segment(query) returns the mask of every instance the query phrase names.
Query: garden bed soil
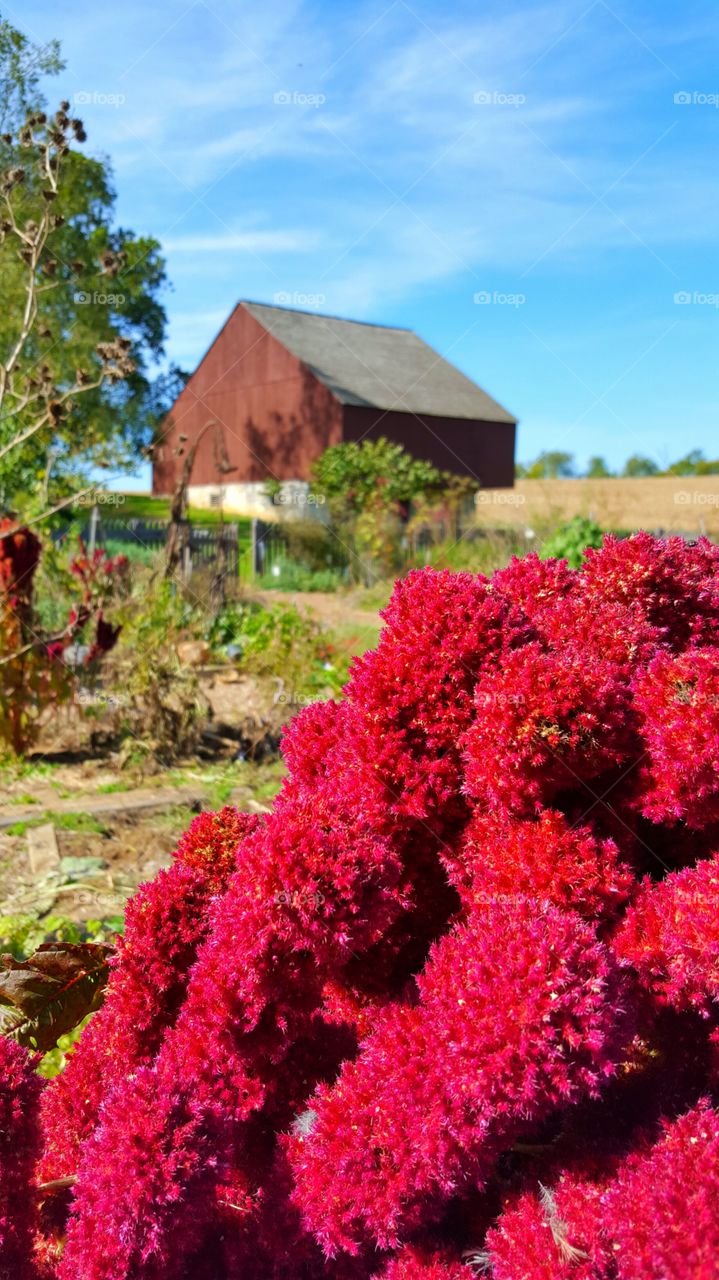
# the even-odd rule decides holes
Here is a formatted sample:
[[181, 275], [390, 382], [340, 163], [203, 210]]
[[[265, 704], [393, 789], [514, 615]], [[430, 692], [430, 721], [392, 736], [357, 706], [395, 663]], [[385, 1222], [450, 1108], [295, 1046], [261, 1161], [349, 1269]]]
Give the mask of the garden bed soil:
[[[143, 882], [155, 876], [160, 868], [169, 864], [179, 837], [202, 807], [215, 809], [227, 802], [254, 813], [266, 809], [280, 782], [283, 770], [280, 762], [230, 765], [219, 775], [189, 767], [156, 777], [150, 786], [134, 787], [128, 775], [101, 762], [86, 762], [53, 766], [50, 777], [36, 783], [27, 777], [6, 782], [0, 813], [0, 916], [61, 916], [78, 921], [108, 919], [121, 916], [128, 896]], [[33, 873], [28, 833], [41, 824], [53, 824], [59, 865], [44, 864], [40, 873]], [[35, 803], [26, 803], [31, 790]]]

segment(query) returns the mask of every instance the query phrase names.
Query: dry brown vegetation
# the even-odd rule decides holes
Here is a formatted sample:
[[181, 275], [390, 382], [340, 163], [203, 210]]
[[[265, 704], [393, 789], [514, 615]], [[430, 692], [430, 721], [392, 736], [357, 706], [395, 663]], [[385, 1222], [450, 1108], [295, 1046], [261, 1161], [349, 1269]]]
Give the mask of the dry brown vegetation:
[[482, 490], [477, 503], [477, 521], [484, 526], [529, 526], [541, 533], [578, 515], [588, 516], [607, 529], [665, 531], [719, 536], [719, 476], [677, 476], [672, 477], [585, 479], [518, 480], [513, 490]]

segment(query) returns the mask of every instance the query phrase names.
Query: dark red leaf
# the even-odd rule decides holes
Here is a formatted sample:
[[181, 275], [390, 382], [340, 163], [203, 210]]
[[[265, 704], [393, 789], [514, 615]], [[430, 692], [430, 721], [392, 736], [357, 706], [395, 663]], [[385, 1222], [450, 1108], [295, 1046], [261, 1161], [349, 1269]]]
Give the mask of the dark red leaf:
[[87, 1015], [98, 1007], [108, 975], [112, 947], [104, 944], [88, 943], [73, 944], [57, 942], [44, 944], [27, 961], [20, 961], [7, 954], [0, 959], [0, 1032], [13, 1037], [21, 1043], [44, 1052], [55, 1047], [59, 1037], [75, 1028]]

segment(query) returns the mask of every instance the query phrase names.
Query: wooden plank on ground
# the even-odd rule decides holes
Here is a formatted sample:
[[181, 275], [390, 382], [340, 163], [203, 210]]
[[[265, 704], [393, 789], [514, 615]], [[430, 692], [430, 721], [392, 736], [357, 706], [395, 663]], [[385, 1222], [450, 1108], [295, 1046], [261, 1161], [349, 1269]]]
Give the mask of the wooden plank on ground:
[[54, 802], [51, 806], [29, 805], [6, 806], [0, 812], [0, 829], [5, 829], [19, 822], [41, 818], [47, 811], [55, 814], [78, 813], [96, 816], [115, 816], [154, 810], [166, 810], [175, 806], [198, 808], [204, 803], [205, 796], [197, 786], [163, 788], [145, 788], [96, 796], [80, 795]]
[[27, 848], [29, 868], [34, 877], [43, 878], [60, 868], [60, 857], [54, 825], [50, 823], [46, 823], [40, 826], [28, 829], [27, 834]]

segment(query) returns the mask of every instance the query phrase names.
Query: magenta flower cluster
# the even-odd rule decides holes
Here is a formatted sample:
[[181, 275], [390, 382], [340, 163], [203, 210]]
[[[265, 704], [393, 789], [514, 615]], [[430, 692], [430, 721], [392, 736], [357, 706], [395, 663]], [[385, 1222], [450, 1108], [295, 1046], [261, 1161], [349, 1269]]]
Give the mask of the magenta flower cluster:
[[[25, 1247], [25, 1273], [40, 1280], [466, 1280], [716, 1280], [719, 1248], [719, 547], [640, 535], [588, 552], [582, 571], [529, 555], [490, 578], [426, 570], [410, 574], [395, 590], [377, 649], [356, 661], [342, 701], [307, 707], [288, 728], [283, 747], [288, 773], [271, 812], [259, 820], [229, 809], [199, 817], [180, 844], [174, 864], [133, 898], [104, 1008], [90, 1022], [64, 1074], [47, 1086], [38, 1108], [25, 1067], [0, 1086], [1, 1107], [17, 1118], [0, 1179], [0, 1275], [11, 1274], [1, 1250]], [[21, 1118], [34, 1109], [40, 1114], [43, 1151], [34, 1173], [46, 1199], [39, 1227], [16, 1187], [29, 1184], [35, 1140]], [[53, 1201], [47, 1184], [73, 1184]]]
[[38, 1110], [41, 1081], [34, 1070], [34, 1063], [25, 1050], [12, 1041], [0, 1037], [0, 1277], [4, 1280], [31, 1280], [35, 1275], [35, 1249], [39, 1220], [33, 1185], [36, 1162], [40, 1153], [41, 1139]]

